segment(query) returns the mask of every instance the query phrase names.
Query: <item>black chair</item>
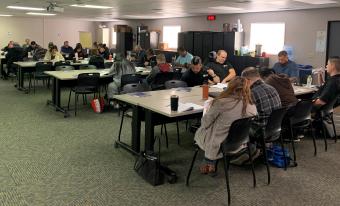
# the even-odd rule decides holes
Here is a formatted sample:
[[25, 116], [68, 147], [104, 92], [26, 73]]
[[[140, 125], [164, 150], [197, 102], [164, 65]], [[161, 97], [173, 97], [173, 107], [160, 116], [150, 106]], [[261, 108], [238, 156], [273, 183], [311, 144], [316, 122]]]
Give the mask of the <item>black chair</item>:
[[94, 55], [96, 56], [91, 56], [89, 60], [89, 65], [95, 65], [98, 69], [102, 69], [105, 68], [104, 60], [105, 62], [104, 58], [98, 55]]
[[157, 73], [153, 80], [150, 84], [152, 90], [160, 90], [165, 89], [165, 85], [164, 85], [166, 81], [173, 80], [174, 78], [174, 72], [159, 72], [161, 73]]
[[289, 112], [286, 113], [286, 117], [283, 119], [288, 119], [290, 135], [290, 139], [292, 146], [294, 158], [294, 162], [296, 162], [296, 155], [294, 141], [294, 130], [299, 130], [307, 128], [309, 128], [312, 135], [314, 147], [314, 156], [316, 156], [317, 152], [315, 137], [312, 127], [311, 110], [312, 112], [313, 103], [310, 101], [300, 101], [292, 108], [291, 109], [292, 114], [289, 114]]
[[[234, 121], [230, 127], [229, 132], [227, 137], [221, 145], [220, 148], [222, 153], [223, 153], [225, 177], [226, 181], [228, 197], [228, 205], [230, 204], [231, 200], [229, 181], [229, 171], [230, 161], [236, 156], [246, 150], [248, 154], [250, 159], [253, 178], [253, 186], [256, 187], [256, 178], [255, 174], [252, 154], [250, 150], [249, 137], [249, 131], [251, 123], [251, 117], [249, 118], [240, 119]], [[198, 146], [196, 148], [186, 180], [186, 186], [189, 186], [190, 177], [195, 160], [199, 151]], [[243, 144], [247, 144], [247, 148], [240, 150], [239, 149]]]
[[29, 79], [29, 90], [31, 89], [32, 81], [32, 76], [33, 78], [33, 89], [35, 94], [36, 84], [36, 80], [43, 80], [44, 85], [45, 84], [45, 80], [49, 81], [47, 82], [48, 88], [50, 84], [50, 76], [44, 73], [45, 71], [49, 71], [53, 70], [52, 67], [52, 62], [37, 62], [35, 72], [33, 72]]
[[[262, 135], [260, 138], [262, 148], [264, 157], [264, 159], [267, 170], [268, 186], [270, 183], [270, 172], [267, 154], [266, 151], [266, 143], [272, 143], [278, 140], [280, 140], [281, 146], [283, 151], [284, 151], [284, 147], [283, 140], [281, 134], [282, 126], [281, 128], [282, 122], [282, 121], [288, 109], [284, 108], [280, 108], [280, 109], [273, 110], [269, 117], [267, 121], [267, 125], [262, 130]], [[286, 157], [285, 156], [285, 152], [283, 152], [285, 167], [285, 171], [287, 167]]]
[[142, 76], [139, 74], [125, 74], [121, 76], [121, 87], [122, 89], [125, 85], [130, 84], [137, 84], [142, 83]]
[[70, 71], [76, 69], [72, 66], [68, 65], [64, 65], [60, 66], [56, 66], [55, 69], [57, 71]]
[[68, 61], [58, 61], [60, 62], [55, 62], [54, 65], [55, 67], [62, 66], [66, 66], [70, 65], [70, 62]]
[[82, 73], [78, 75], [77, 81], [77, 85], [70, 90], [68, 104], [68, 110], [69, 110], [71, 95], [72, 92], [76, 93], [75, 94], [75, 115], [76, 117], [78, 99], [78, 95], [80, 94], [85, 95], [90, 94], [94, 94], [94, 98], [97, 92], [98, 93], [100, 98], [99, 85], [100, 73]]
[[104, 65], [105, 68], [111, 68], [111, 67], [113, 64], [113, 62], [105, 62]]
[[[165, 89], [169, 89], [183, 87], [187, 87], [187, 83], [183, 81], [179, 80], [169, 80], [164, 83]], [[176, 121], [177, 135], [177, 140], [178, 144], [180, 144], [179, 129], [178, 121]], [[166, 134], [166, 138], [167, 146], [168, 148], [168, 139]], [[164, 124], [165, 132], [166, 130], [166, 125]], [[162, 124], [162, 128], [163, 130], [163, 126]]]
[[98, 68], [94, 65], [80, 65], [79, 68], [79, 70], [95, 69], [96, 69]]
[[[132, 84], [127, 84], [123, 86], [122, 93], [126, 94], [128, 93], [141, 92], [145, 91], [145, 87], [141, 84], [137, 83], [130, 83]], [[124, 119], [126, 111], [131, 108], [130, 107], [129, 105], [120, 104], [121, 108], [119, 109], [122, 110], [122, 113], [120, 127], [119, 131], [118, 140], [120, 143], [121, 139], [121, 133]]]
[[327, 134], [326, 129], [327, 131], [326, 125], [322, 122], [330, 120], [332, 124], [334, 134], [335, 142], [336, 144], [337, 140], [337, 136], [336, 129], [333, 116], [333, 111], [334, 107], [338, 100], [339, 95], [338, 97], [333, 100], [327, 104], [322, 106], [318, 111], [318, 117], [319, 115], [321, 119], [323, 138], [324, 136], [325, 147], [325, 151], [327, 151]]

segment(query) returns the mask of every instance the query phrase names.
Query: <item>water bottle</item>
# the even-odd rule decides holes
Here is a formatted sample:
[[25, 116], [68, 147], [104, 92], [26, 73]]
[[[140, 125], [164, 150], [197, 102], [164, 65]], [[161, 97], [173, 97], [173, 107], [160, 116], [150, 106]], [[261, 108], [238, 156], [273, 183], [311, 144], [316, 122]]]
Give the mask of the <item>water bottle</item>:
[[78, 53], [76, 51], [75, 56], [76, 61], [78, 61]]
[[312, 76], [310, 75], [308, 75], [307, 80], [307, 84], [306, 85], [307, 87], [311, 87], [312, 83]]

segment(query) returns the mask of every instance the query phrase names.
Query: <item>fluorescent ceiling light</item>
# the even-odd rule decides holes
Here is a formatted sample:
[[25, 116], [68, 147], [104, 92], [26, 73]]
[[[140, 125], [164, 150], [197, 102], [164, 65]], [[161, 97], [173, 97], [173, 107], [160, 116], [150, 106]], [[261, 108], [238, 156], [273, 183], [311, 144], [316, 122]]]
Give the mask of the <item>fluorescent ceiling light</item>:
[[209, 9], [223, 10], [230, 11], [236, 11], [243, 10], [243, 9], [235, 7], [220, 6], [216, 6], [218, 7], [209, 7]]
[[57, 14], [49, 13], [39, 13], [33, 12], [29, 12], [25, 14], [31, 15], [44, 16], [54, 16]]
[[14, 15], [3, 14], [0, 14], [0, 17], [9, 17]]
[[338, 3], [337, 1], [333, 0], [293, 0], [295, 1], [304, 3], [309, 4], [321, 5], [324, 4], [333, 4]]
[[109, 9], [114, 7], [104, 6], [93, 5], [89, 5], [83, 4], [85, 5], [81, 4], [74, 4], [69, 6], [75, 7], [86, 8], [101, 9]]
[[6, 7], [10, 9], [24, 10], [39, 11], [43, 11], [47, 9], [43, 8], [30, 7], [16, 6], [8, 6]]

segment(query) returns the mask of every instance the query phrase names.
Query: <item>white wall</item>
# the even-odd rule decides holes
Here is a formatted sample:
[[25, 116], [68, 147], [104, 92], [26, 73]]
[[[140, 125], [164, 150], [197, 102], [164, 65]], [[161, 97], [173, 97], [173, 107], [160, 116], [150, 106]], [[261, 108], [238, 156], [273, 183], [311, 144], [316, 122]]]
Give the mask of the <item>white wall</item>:
[[71, 46], [75, 46], [75, 44], [79, 42], [79, 31], [85, 31], [92, 32], [94, 41], [96, 37], [95, 30], [95, 24], [92, 22], [73, 19], [42, 18], [30, 18], [8, 17], [0, 17], [0, 48], [4, 47], [11, 40], [12, 40], [21, 44], [23, 43], [25, 38], [29, 38], [35, 41], [43, 47], [47, 47], [49, 41], [51, 41], [60, 47], [66, 39], [69, 41]]
[[[306, 64], [310, 64], [314, 66], [324, 66], [325, 62], [326, 52], [318, 53], [315, 51], [316, 39], [316, 33], [321, 30], [326, 31], [328, 21], [333, 20], [340, 20], [340, 8], [333, 8], [329, 9], [318, 9], [310, 10], [288, 11], [257, 13], [222, 15], [217, 15], [217, 20], [213, 22], [206, 21], [206, 16], [196, 17], [180, 18], [153, 20], [142, 20], [134, 21], [134, 25], [143, 24], [149, 26], [150, 30], [155, 29], [162, 30], [163, 25], [182, 25], [182, 31], [200, 31], [204, 30], [213, 31], [222, 31], [222, 27], [223, 23], [236, 23], [238, 18], [240, 19], [245, 32], [245, 41], [246, 45], [249, 44], [250, 38], [250, 24], [258, 22], [284, 22], [286, 25], [286, 29], [285, 44], [294, 46], [295, 59], [297, 63]], [[276, 56], [271, 57], [271, 66], [276, 60]]]

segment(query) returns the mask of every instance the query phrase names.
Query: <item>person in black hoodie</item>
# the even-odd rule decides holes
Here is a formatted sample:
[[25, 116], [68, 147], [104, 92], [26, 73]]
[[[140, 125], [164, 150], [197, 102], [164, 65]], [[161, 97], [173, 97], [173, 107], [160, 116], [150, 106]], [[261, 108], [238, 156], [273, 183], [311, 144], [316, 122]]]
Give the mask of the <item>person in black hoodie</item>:
[[23, 49], [18, 43], [14, 43], [10, 45], [9, 46], [7, 51], [9, 52], [6, 54], [7, 64], [7, 73], [5, 73], [5, 78], [7, 78], [8, 77], [10, 73], [16, 74], [17, 73], [17, 69], [15, 65], [12, 63], [19, 61], [23, 61], [24, 50]]

